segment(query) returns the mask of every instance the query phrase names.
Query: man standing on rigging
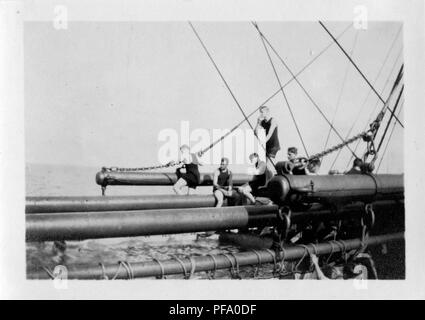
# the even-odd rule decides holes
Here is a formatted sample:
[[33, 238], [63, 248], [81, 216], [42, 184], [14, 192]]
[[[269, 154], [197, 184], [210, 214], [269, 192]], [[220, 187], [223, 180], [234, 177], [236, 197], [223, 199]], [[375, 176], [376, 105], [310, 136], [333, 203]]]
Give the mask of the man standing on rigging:
[[277, 153], [280, 149], [280, 145], [278, 135], [278, 129], [277, 124], [275, 119], [270, 116], [270, 111], [268, 107], [264, 105], [259, 108], [260, 114], [258, 119], [257, 124], [254, 130], [256, 135], [258, 134], [258, 130], [260, 126], [265, 130], [266, 134], [266, 162], [267, 168], [266, 175], [266, 184], [276, 172], [276, 171], [272, 162], [275, 158]]

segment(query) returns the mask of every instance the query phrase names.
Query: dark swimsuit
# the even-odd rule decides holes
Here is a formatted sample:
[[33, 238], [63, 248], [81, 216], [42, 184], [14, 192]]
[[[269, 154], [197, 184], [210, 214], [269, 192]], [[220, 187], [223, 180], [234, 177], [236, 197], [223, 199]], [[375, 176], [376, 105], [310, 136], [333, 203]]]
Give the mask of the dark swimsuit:
[[[269, 157], [274, 158], [279, 150], [280, 150], [280, 145], [278, 137], [278, 128], [276, 127], [272, 135], [268, 141], [266, 143], [266, 149], [267, 157]], [[272, 120], [270, 117], [269, 121], [263, 120], [261, 121], [260, 125], [265, 129], [266, 133], [266, 135], [268, 134], [271, 126]]]
[[[218, 177], [217, 184], [225, 189], [229, 189], [225, 187], [227, 187], [229, 186], [230, 180], [230, 171], [227, 169], [226, 171], [222, 171], [220, 167], [219, 169], [218, 169], [220, 173]], [[217, 189], [214, 185], [213, 190], [213, 192], [217, 190]]]
[[187, 184], [188, 187], [191, 188], [196, 189], [196, 188], [200, 183], [200, 173], [197, 164], [193, 163], [196, 160], [194, 155], [192, 153], [192, 163], [186, 164], [184, 164], [182, 168], [186, 168], [186, 173], [181, 173], [180, 171], [181, 167], [176, 170], [177, 178], [181, 178], [185, 180]]

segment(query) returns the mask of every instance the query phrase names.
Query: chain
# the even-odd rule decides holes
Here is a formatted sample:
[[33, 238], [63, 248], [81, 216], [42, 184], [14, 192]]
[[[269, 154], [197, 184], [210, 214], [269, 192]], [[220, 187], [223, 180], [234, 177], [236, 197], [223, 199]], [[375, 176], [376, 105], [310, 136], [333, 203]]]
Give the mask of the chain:
[[177, 166], [183, 164], [183, 162], [181, 161], [179, 162], [174, 163], [170, 163], [163, 165], [151, 166], [147, 167], [131, 168], [108, 167], [102, 167], [102, 172], [130, 172], [145, 171], [157, 169], [166, 168]]
[[368, 135], [368, 131], [364, 131], [357, 135], [356, 135], [349, 139], [344, 141], [343, 142], [314, 155], [310, 156], [307, 160], [308, 162], [314, 159], [319, 159], [344, 147], [358, 140], [359, 139], [364, 138]]

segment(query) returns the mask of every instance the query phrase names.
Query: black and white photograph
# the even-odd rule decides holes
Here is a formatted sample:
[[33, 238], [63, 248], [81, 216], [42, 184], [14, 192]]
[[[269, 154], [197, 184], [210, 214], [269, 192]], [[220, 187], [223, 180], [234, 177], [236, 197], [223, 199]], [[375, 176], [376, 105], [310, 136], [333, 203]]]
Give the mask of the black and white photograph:
[[[349, 2], [336, 10], [329, 1], [321, 1], [331, 8], [327, 17], [316, 3], [310, 15], [302, 4], [297, 10], [288, 5], [293, 2], [270, 3], [271, 7], [293, 10], [295, 16], [272, 14], [266, 4], [257, 15], [251, 6], [237, 18], [209, 6], [200, 11], [199, 1], [185, 0], [171, 6], [193, 7], [194, 14], [176, 10], [176, 19], [170, 19], [170, 11], [159, 20], [158, 11], [144, 1], [133, 12], [129, 3], [102, 7], [104, 11], [65, 3], [31, 1], [24, 5], [10, 3], [4, 40], [9, 40], [19, 80], [11, 78], [9, 88], [19, 82], [19, 93], [8, 89], [19, 108], [7, 111], [18, 116], [19, 135], [12, 136], [12, 117], [3, 117], [2, 154], [16, 146], [20, 158], [10, 158], [21, 182], [15, 182], [8, 165], [2, 165], [2, 187], [7, 193], [8, 184], [17, 184], [16, 201], [2, 194], [2, 204], [15, 203], [1, 222], [4, 236], [14, 234], [13, 225], [19, 225], [14, 254], [18, 255], [21, 287], [41, 288], [51, 298], [70, 297], [73, 286], [117, 285], [136, 294], [138, 288], [153, 288], [153, 298], [163, 285], [172, 290], [167, 297], [202, 297], [217, 298], [219, 294], [253, 298], [285, 297], [285, 288], [302, 285], [287, 297], [311, 298], [317, 285], [334, 297], [339, 295], [335, 285], [347, 290], [341, 297], [391, 295], [380, 287], [401, 286], [406, 296], [415, 294], [406, 287], [411, 281], [421, 288], [424, 279], [412, 277], [425, 260], [420, 255], [422, 239], [415, 238], [424, 213], [416, 197], [424, 174], [418, 137], [424, 120], [418, 89], [421, 84], [424, 40], [423, 20], [411, 21], [412, 7], [400, 13], [394, 7], [409, 7], [396, 0], [384, 10], [384, 1]], [[85, 297], [106, 292], [80, 289]], [[424, 18], [424, 3], [412, 1]], [[262, 283], [271, 286], [268, 292], [263, 288], [255, 295]], [[19, 34], [20, 42], [7, 34]], [[2, 268], [11, 266], [2, 258]]]

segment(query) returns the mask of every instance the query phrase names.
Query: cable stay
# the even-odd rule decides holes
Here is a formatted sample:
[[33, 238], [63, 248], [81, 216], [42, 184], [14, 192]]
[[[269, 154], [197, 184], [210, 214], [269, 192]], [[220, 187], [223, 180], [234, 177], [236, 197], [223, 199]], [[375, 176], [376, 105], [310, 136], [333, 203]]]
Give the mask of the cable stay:
[[[258, 107], [246, 116], [249, 118], [253, 115], [259, 110], [261, 106], [267, 103], [271, 100], [277, 95], [297, 77], [301, 74], [311, 65], [324, 53], [335, 43], [332, 41], [325, 47], [312, 59], [304, 66], [293, 76], [285, 83], [275, 92], [258, 106]], [[241, 126], [241, 125], [247, 120], [243, 119], [228, 132], [224, 135], [219, 138], [201, 151], [203, 154], [209, 150], [222, 141], [228, 136]], [[350, 28], [352, 24], [350, 24], [338, 35], [338, 39], [342, 37]]]
[[[372, 84], [371, 84], [367, 78], [348, 54], [345, 50], [340, 44], [337, 40], [332, 34], [320, 20], [319, 23], [330, 36], [335, 42], [349, 60], [360, 74], [373, 91], [385, 106], [385, 102], [381, 96], [376, 90]], [[398, 118], [394, 115], [395, 118], [400, 125], [404, 128], [403, 124], [402, 124]], [[388, 109], [391, 111], [389, 108]]]
[[[385, 91], [387, 87], [390, 82], [391, 76], [393, 74], [394, 70], [397, 65], [397, 62], [400, 56], [401, 56], [402, 50], [400, 50], [390, 71], [383, 88], [381, 92], [381, 94]], [[377, 101], [373, 110], [370, 114], [370, 115], [367, 122], [366, 123], [364, 130], [366, 130], [367, 127], [372, 120], [373, 117], [379, 104], [379, 101]], [[350, 164], [353, 158], [354, 157], [350, 157], [349, 161], [348, 161], [346, 166], [349, 167]], [[358, 143], [355, 148], [355, 150], [356, 152], [358, 148], [360, 144], [360, 143]], [[366, 151], [367, 150], [363, 151], [366, 152]]]
[[[281, 91], [292, 119], [299, 137], [303, 147], [305, 153], [307, 157], [309, 157], [307, 149], [301, 133], [298, 125], [287, 97], [283, 89]], [[275, 76], [279, 85], [279, 87], [283, 87], [281, 81], [274, 64], [269, 52], [269, 51], [263, 37], [260, 36], [260, 38], [272, 68]], [[253, 22], [252, 23], [258, 32], [259, 31], [257, 23]]]
[[[363, 157], [363, 161], [366, 165], [367, 160], [369, 156], [374, 156], [368, 165], [368, 171], [372, 172], [374, 168], [374, 163], [377, 159], [378, 151], [375, 147], [374, 142], [385, 114], [385, 111], [388, 109], [394, 111], [389, 108], [389, 104], [394, 94], [400, 83], [403, 76], [403, 64], [400, 69], [397, 77], [394, 83], [391, 91], [383, 107], [380, 112], [377, 116], [375, 120], [370, 124], [370, 126], [367, 143], [367, 149]], [[398, 104], [401, 94], [403, 90], [404, 86], [403, 87], [400, 94], [397, 100], [396, 105]], [[394, 112], [391, 112], [391, 114], [395, 116]]]
[[[389, 104], [394, 94], [400, 83], [403, 76], [403, 65], [402, 65], [397, 76], [390, 93], [384, 105], [374, 121], [369, 125], [369, 130], [361, 133], [355, 136], [350, 139], [345, 141], [345, 143], [350, 143], [361, 138], [367, 143], [367, 147], [363, 157], [363, 161], [365, 165], [365, 169], [370, 172], [372, 172], [374, 168], [374, 163], [377, 158], [377, 151], [375, 148], [374, 141], [376, 137], [382, 121], [387, 109], [394, 111], [389, 108]], [[322, 156], [325, 153], [330, 153], [334, 151], [333, 149], [341, 149], [341, 147], [344, 143], [341, 144], [341, 146], [336, 146], [330, 149], [326, 150], [322, 153], [318, 155], [315, 155], [309, 158]], [[369, 156], [373, 156], [372, 160], [368, 164], [367, 161]], [[390, 113], [394, 115], [394, 112]], [[398, 105], [399, 98], [397, 102]]]
[[[342, 141], [342, 143], [338, 145], [339, 147], [343, 146], [347, 146], [349, 150], [353, 153], [353, 155], [357, 157], [353, 150], [349, 147], [349, 143], [347, 143], [322, 111], [321, 109], [314, 100], [294, 74], [279, 54], [265, 36], [260, 30], [257, 23], [257, 27], [256, 29], [260, 35], [265, 41], [275, 54], [285, 67], [295, 79], [294, 79], [298, 84], [312, 103], [332, 129]], [[334, 149], [334, 147], [332, 147], [332, 152], [339, 149]], [[322, 152], [321, 155], [322, 153], [325, 155], [329, 153], [329, 152]], [[313, 159], [312, 155], [311, 157], [310, 155], [309, 159]], [[354, 140], [350, 142], [351, 143], [357, 139]]]
[[[387, 140], [387, 142], [383, 151], [382, 154], [380, 161], [377, 168], [376, 173], [378, 173], [380, 169], [382, 163], [386, 152], [397, 124], [398, 123], [394, 121], [393, 126], [391, 130], [390, 134]], [[404, 100], [403, 100], [400, 105], [400, 108], [397, 114], [397, 116], [400, 116], [402, 108], [404, 104]]]
[[[403, 64], [394, 83], [388, 98], [377, 117], [370, 125], [370, 129], [362, 132], [348, 139], [343, 139], [342, 137], [320, 108], [297, 78], [306, 69], [316, 60], [334, 43], [338, 45], [367, 82], [372, 90], [377, 94], [381, 101], [383, 100], [345, 51], [340, 45], [335, 37], [328, 32], [334, 41], [329, 44], [317, 55], [301, 69], [295, 75], [262, 32], [261, 32], [257, 23], [251, 22], [259, 34], [274, 72], [280, 88], [256, 109], [247, 115], [240, 104], [202, 40], [191, 22], [187, 22], [202, 46], [229, 92], [242, 114], [244, 119], [228, 132], [206, 148], [197, 153], [201, 155], [213, 147], [229, 135], [246, 121], [253, 131], [256, 138], [261, 142], [249, 120], [252, 115], [260, 109], [260, 107], [272, 99], [281, 91], [289, 110], [306, 153], [308, 155], [306, 147], [285, 93], [283, 90], [288, 84], [295, 80], [311, 102], [336, 134], [341, 139], [341, 143], [308, 157], [307, 161], [321, 158], [328, 154], [341, 149], [346, 145], [354, 157], [358, 157], [348, 145], [358, 140], [362, 139], [367, 142], [367, 150], [364, 156], [365, 161], [369, 155], [373, 155], [372, 166], [377, 157], [377, 152], [374, 147], [374, 140], [386, 110], [390, 110], [391, 116], [378, 147], [378, 151], [382, 145], [390, 123], [393, 118], [403, 127], [395, 113], [399, 101], [404, 87], [401, 90], [395, 106], [393, 110], [389, 108], [388, 104], [403, 75]], [[282, 85], [271, 57], [267, 46], [271, 49], [289, 72], [292, 78]], [[109, 168], [102, 168], [103, 171], [140, 171], [158, 169], [178, 165], [178, 163], [170, 165], [170, 164], [138, 168], [119, 168], [115, 167]], [[349, 28], [351, 24], [337, 37], [341, 37]], [[274, 162], [269, 157], [269, 159], [274, 167]], [[325, 26], [320, 22], [321, 25], [327, 30]], [[265, 149], [264, 144], [260, 145]], [[389, 79], [387, 79], [386, 88]]]
[[[205, 148], [198, 153], [203, 154], [209, 150], [222, 141], [236, 130], [249, 118], [255, 114], [260, 108], [263, 105], [267, 103], [280, 93], [279, 92], [291, 83], [295, 78], [301, 74], [317, 60], [321, 56], [332, 46], [334, 45], [334, 41], [331, 41], [313, 58], [306, 64], [293, 76], [286, 82], [276, 91], [264, 101], [255, 109], [250, 113], [242, 120], [237, 124], [228, 132], [222, 136]], [[133, 168], [111, 167], [102, 167], [102, 171], [146, 171], [150, 170], [166, 168], [179, 165], [179, 162], [174, 165], [167, 164], [161, 165], [152, 166]], [[349, 30], [353, 23], [351, 23], [336, 37], [339, 39]]]
[[[334, 124], [340, 105], [341, 100], [345, 87], [346, 82], [348, 77], [349, 69], [349, 63], [347, 62], [342, 83], [340, 92], [338, 96], [334, 114], [331, 123]], [[352, 55], [354, 51], [355, 47], [357, 43], [359, 32], [357, 31], [355, 36], [350, 54]], [[326, 149], [329, 141], [332, 130], [329, 128], [327, 136], [325, 142], [324, 149]]]
[[[265, 147], [261, 142], [261, 141], [256, 133], [254, 128], [240, 104], [236, 98], [230, 87], [224, 77], [205, 45], [191, 22], [189, 21], [188, 23], [197, 38], [208, 56], [222, 80], [232, 97], [242, 114], [245, 120], [253, 131], [254, 135], [258, 140], [264, 151], [266, 151]], [[275, 165], [273, 161], [270, 157], [267, 157], [274, 167], [275, 167]], [[199, 153], [202, 154], [202, 152]]]
[[384, 130], [384, 132], [378, 145], [377, 151], [378, 153], [380, 149], [387, 133], [389, 126], [391, 122], [394, 117], [392, 116], [394, 115], [397, 108], [404, 89], [404, 85], [402, 85], [402, 86], [397, 99], [394, 108], [391, 110], [393, 111], [390, 117]]
[[[373, 82], [376, 87], [377, 82], [380, 77], [389, 58], [398, 37], [402, 29], [400, 26], [386, 54], [382, 64]], [[372, 91], [369, 87], [368, 92], [360, 107], [355, 119], [352, 124], [346, 135], [346, 140], [350, 136], [362, 113], [365, 106]], [[363, 130], [366, 130], [368, 125], [372, 119], [372, 115], [374, 114], [379, 102], [377, 102], [373, 111], [369, 117], [366, 125]], [[331, 165], [330, 170], [333, 169], [340, 155], [342, 150], [339, 150]], [[381, 96], [385, 89], [389, 81], [389, 78], [388, 78], [383, 89], [381, 91]], [[396, 57], [395, 62], [397, 62], [402, 52], [401, 49]], [[396, 63], [394, 63], [389, 74], [391, 75], [395, 67]], [[360, 143], [360, 139], [354, 150], [356, 152]], [[347, 165], [348, 166], [352, 160], [352, 156], [351, 156]]]

